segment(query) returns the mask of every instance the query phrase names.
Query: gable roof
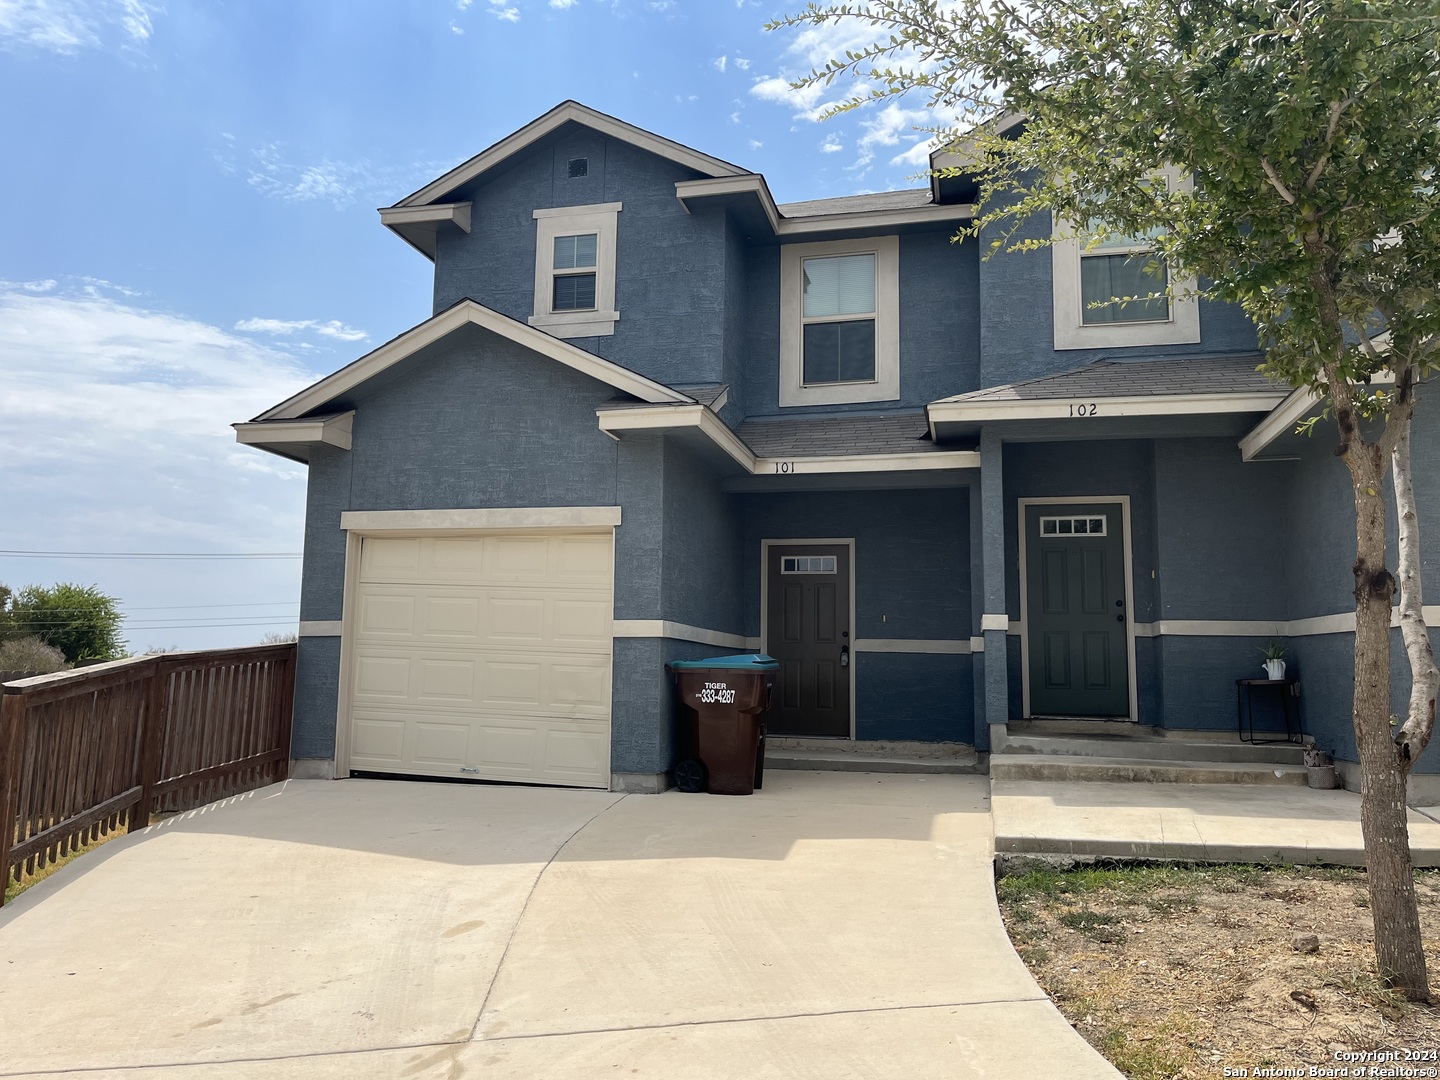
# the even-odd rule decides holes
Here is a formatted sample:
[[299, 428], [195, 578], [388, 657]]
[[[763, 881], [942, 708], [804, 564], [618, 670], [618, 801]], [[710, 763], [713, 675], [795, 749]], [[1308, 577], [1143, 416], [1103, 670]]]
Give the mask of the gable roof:
[[667, 159], [708, 177], [744, 175], [747, 170], [645, 130], [571, 100], [568, 100], [396, 203], [395, 207], [421, 206], [439, 201], [454, 191], [524, 150], [566, 123], [574, 122]]
[[467, 298], [462, 300], [256, 417], [251, 424], [296, 420], [323, 408], [398, 363], [465, 326], [474, 325], [488, 330], [643, 401], [653, 403], [694, 403], [691, 397]]

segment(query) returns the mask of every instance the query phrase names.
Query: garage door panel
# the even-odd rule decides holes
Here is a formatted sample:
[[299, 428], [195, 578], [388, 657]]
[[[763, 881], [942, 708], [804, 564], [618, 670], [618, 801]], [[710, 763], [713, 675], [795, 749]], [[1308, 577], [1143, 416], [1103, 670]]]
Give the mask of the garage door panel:
[[428, 591], [417, 598], [420, 615], [416, 635], [423, 640], [446, 640], [473, 642], [478, 639], [482, 620], [482, 599], [475, 596], [453, 595], [437, 595]]
[[356, 656], [356, 698], [384, 698], [402, 701], [409, 700], [411, 693], [410, 658], [405, 656], [382, 656], [361, 654]]
[[404, 759], [404, 739], [409, 724], [399, 716], [386, 718], [363, 714], [357, 710], [352, 727], [351, 766], [357, 768], [376, 768], [401, 764]]
[[415, 775], [451, 775], [603, 787], [609, 780], [613, 544], [610, 534], [489, 534], [465, 536], [362, 540], [353, 652], [352, 768]]
[[361, 593], [357, 623], [357, 632], [362, 636], [393, 639], [414, 637], [417, 628], [415, 616], [417, 597], [410, 595], [366, 591]]

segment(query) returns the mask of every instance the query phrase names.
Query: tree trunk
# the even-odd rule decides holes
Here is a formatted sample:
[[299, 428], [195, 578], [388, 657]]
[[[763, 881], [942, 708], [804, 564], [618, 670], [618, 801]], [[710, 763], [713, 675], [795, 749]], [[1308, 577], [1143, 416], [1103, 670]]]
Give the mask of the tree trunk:
[[1423, 610], [1420, 539], [1410, 451], [1410, 426], [1407, 422], [1395, 442], [1392, 463], [1398, 523], [1398, 572], [1400, 591], [1399, 620], [1412, 678], [1410, 699], [1406, 717], [1396, 740], [1401, 766], [1407, 773], [1426, 748], [1433, 734], [1437, 695], [1440, 691], [1440, 672], [1437, 668]]
[[1355, 667], [1353, 718], [1357, 739], [1362, 787], [1361, 824], [1364, 839], [1378, 968], [1381, 979], [1414, 1000], [1428, 1000], [1429, 989], [1415, 894], [1405, 798], [1407, 769], [1401, 767], [1391, 729], [1389, 636], [1395, 580], [1385, 566], [1386, 527], [1384, 493], [1385, 455], [1378, 444], [1368, 444], [1352, 434], [1343, 454], [1352, 478], [1356, 517], [1357, 555], [1354, 568], [1356, 606]]

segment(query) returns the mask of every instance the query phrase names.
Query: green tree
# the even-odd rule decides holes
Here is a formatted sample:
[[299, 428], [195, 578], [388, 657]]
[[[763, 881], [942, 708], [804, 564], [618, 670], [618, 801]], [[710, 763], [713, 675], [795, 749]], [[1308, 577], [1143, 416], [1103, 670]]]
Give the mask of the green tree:
[[[1356, 632], [1353, 711], [1363, 788], [1362, 815], [1380, 974], [1410, 997], [1429, 997], [1406, 826], [1405, 793], [1409, 769], [1431, 738], [1439, 681], [1421, 608], [1419, 540], [1410, 462], [1410, 432], [1418, 383], [1436, 367], [1440, 331], [1440, 203], [1434, 173], [1440, 154], [1440, 0], [875, 0], [870, 3], [811, 7], [771, 28], [864, 20], [876, 29], [875, 45], [835, 58], [796, 86], [826, 84], [857, 76], [865, 85], [834, 112], [905, 94], [919, 95], [956, 125], [936, 131], [980, 179], [975, 233], [988, 254], [1044, 245], [1017, 229], [1032, 214], [1055, 214], [1087, 242], [1149, 233], [1174, 280], [1196, 275], [1209, 295], [1241, 305], [1257, 324], [1267, 372], [1325, 397], [1354, 495]], [[1391, 607], [1396, 589], [1413, 687], [1403, 719], [1392, 716], [1389, 688]], [[1398, 578], [1386, 567], [1385, 480], [1392, 472], [1399, 513]], [[1193, 190], [1155, 182], [1160, 166], [1178, 166], [1193, 177]]]
[[62, 583], [49, 587], [32, 585], [0, 598], [5, 604], [0, 632], [7, 639], [34, 637], [60, 650], [69, 662], [118, 659], [126, 654], [120, 631], [122, 620], [118, 600], [103, 593], [97, 587]]

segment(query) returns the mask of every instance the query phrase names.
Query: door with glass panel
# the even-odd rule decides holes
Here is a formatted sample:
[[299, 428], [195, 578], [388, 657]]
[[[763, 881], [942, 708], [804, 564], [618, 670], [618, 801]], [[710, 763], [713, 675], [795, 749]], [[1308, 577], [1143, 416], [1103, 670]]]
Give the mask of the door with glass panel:
[[850, 682], [850, 551], [848, 545], [798, 543], [767, 547], [767, 600], [765, 650], [779, 662], [773, 705], [766, 721], [771, 734], [849, 738], [851, 734]]
[[1026, 643], [1029, 714], [1035, 716], [1122, 718], [1129, 717], [1128, 622], [1124, 560], [1123, 509], [1118, 503], [1032, 504], [1024, 506], [1027, 638]]

